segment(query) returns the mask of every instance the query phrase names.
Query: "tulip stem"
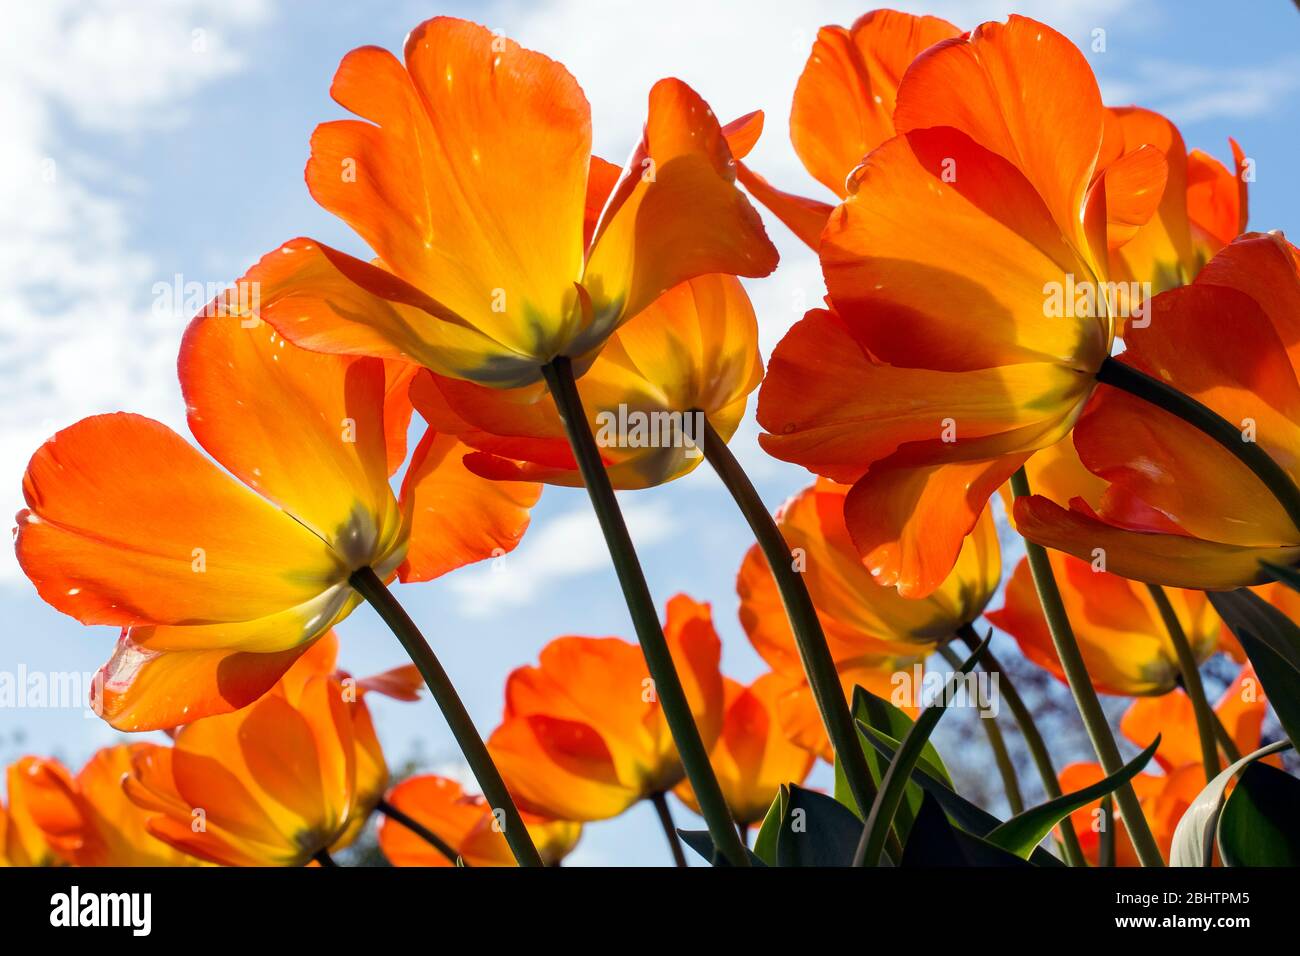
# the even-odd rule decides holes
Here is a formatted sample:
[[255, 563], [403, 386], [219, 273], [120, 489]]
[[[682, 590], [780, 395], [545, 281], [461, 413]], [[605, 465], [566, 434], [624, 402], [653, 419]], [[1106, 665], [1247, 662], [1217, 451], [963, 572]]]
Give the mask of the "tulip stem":
[[[1011, 814], [1018, 815], [1025, 809], [1014, 763], [1011, 757], [1004, 736], [994, 717], [976, 717], [986, 733], [1004, 788]], [[949, 647], [939, 647], [939, 653], [950, 666], [956, 668], [960, 667], [962, 661]]]
[[649, 798], [656, 811], [670, 847], [675, 866], [681, 868], [688, 868], [688, 863], [672, 817], [665, 793], [661, 792], [655, 792]]
[[353, 573], [349, 582], [375, 609], [397, 637], [422, 675], [451, 730], [490, 808], [504, 814], [504, 836], [519, 865], [539, 867], [543, 864], [509, 792], [469, 714], [433, 650], [416, 625], [373, 570], [367, 567]]
[[[1069, 687], [1098, 759], [1107, 775], [1118, 773], [1124, 765], [1117, 743], [1093, 686], [1063, 603], [1046, 550], [1027, 538], [1024, 543], [1027, 557], [1046, 622]], [[1164, 861], [1131, 783], [1123, 783], [1115, 792], [1117, 803], [1142, 866], [1164, 866]], [[1030, 495], [1028, 479], [1022, 466], [1011, 478], [1013, 494], [1018, 498]]]
[[335, 868], [339, 866], [330, 855], [327, 849], [320, 849], [312, 856], [322, 868]]
[[[980, 666], [998, 678], [998, 692], [1010, 708], [1037, 769], [1048, 800], [1059, 798], [1063, 793], [1050, 753], [1030, 711], [1007, 674], [991, 651], [986, 649], [980, 661]], [[1079, 867], [1087, 864], [1071, 820], [1068, 816], [1059, 824], [1062, 849], [1068, 865]], [[957, 632], [965, 644], [973, 651], [979, 647], [981, 640], [971, 624], [965, 624]]]
[[607, 544], [613, 564], [664, 715], [687, 776], [716, 849], [732, 866], [749, 866], [748, 858], [740, 842], [729, 810], [696, 725], [632, 541], [584, 411], [569, 357], [559, 356], [541, 369], [565, 428], [576, 461]]
[[1216, 712], [1211, 711], [1213, 719], [1215, 737], [1228, 763], [1234, 763], [1242, 759], [1242, 755], [1231, 735]]
[[1296, 527], [1300, 528], [1300, 490], [1290, 475], [1257, 443], [1244, 437], [1241, 427], [1228, 421], [1194, 398], [1151, 376], [1112, 357], [1106, 357], [1096, 375], [1097, 381], [1117, 388], [1173, 414], [1204, 433], [1230, 452], [1251, 470], [1270, 491]]
[[1156, 606], [1175, 651], [1181, 674], [1181, 684], [1192, 704], [1207, 783], [1213, 780], [1220, 770], [1214, 727], [1215, 719], [1214, 711], [1207, 698], [1199, 672], [1196, 659], [1185, 632], [1164, 589], [1160, 585], [1147, 584], [1147, 588]]
[[[456, 850], [431, 830], [386, 800], [381, 799], [376, 806], [377, 810], [393, 821], [414, 833], [434, 848], [456, 866], [459, 855]], [[469, 867], [468, 863], [461, 859], [460, 866]]]
[[702, 444], [704, 455], [734, 499], [748, 523], [773, 575], [795, 639], [805, 674], [833, 748], [862, 817], [866, 816], [875, 800], [876, 790], [825, 635], [803, 576], [794, 570], [791, 551], [772, 515], [723, 439], [706, 419]]

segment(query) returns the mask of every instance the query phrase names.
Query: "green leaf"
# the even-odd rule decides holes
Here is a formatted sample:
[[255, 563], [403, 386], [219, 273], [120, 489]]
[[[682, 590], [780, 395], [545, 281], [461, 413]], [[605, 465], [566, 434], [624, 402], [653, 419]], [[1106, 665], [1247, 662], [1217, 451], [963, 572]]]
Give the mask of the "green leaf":
[[1270, 576], [1294, 590], [1300, 592], [1300, 570], [1290, 567], [1286, 567], [1262, 560], [1261, 565]]
[[[711, 836], [707, 830], [689, 830], [677, 829], [677, 833], [682, 842], [708, 862], [711, 866], [720, 867], [726, 867], [730, 865], [724, 856], [716, 850]], [[759, 867], [766, 866], [765, 862], [760, 859], [751, 851], [747, 850], [751, 865]]]
[[1014, 854], [953, 826], [938, 800], [931, 793], [925, 792], [900, 862], [900, 868], [931, 867], [976, 867], [999, 866], [1022, 867], [1031, 865]]
[[1267, 696], [1288, 736], [1293, 740], [1300, 739], [1300, 628], [1284, 614], [1253, 593], [1239, 589], [1231, 592], [1206, 592], [1209, 599], [1223, 620], [1237, 637], [1251, 662]]
[[754, 842], [753, 851], [759, 859], [769, 866], [776, 866], [776, 855], [777, 839], [789, 796], [789, 791], [787, 785], [782, 784], [761, 825]]
[[1242, 770], [1264, 757], [1291, 747], [1290, 741], [1279, 741], [1264, 747], [1231, 764], [1210, 782], [1191, 803], [1179, 821], [1173, 836], [1169, 862], [1172, 867], [1196, 867], [1209, 866], [1212, 860], [1212, 847], [1227, 788]]
[[[938, 776], [922, 759], [914, 769], [912, 779], [924, 792], [935, 799], [955, 825], [976, 837], [985, 837], [1004, 822], [960, 795]], [[886, 760], [891, 760], [899, 745], [875, 730], [867, 730], [873, 747], [883, 755]], [[1059, 859], [1041, 847], [1036, 847], [1030, 857], [1030, 861], [1039, 867], [1060, 867], [1066, 865]]]
[[778, 833], [776, 851], [777, 865], [783, 867], [811, 866], [843, 867], [852, 866], [854, 853], [862, 830], [862, 823], [853, 813], [831, 797], [791, 784], [786, 809]]
[[1149, 747], [1118, 771], [1096, 783], [1029, 809], [1000, 825], [988, 835], [988, 841], [1026, 859], [1032, 851], [1060, 821], [1076, 810], [1102, 798], [1133, 778], [1143, 769], [1154, 755], [1160, 742], [1160, 734]]
[[930, 735], [945, 712], [947, 703], [959, 680], [971, 670], [987, 648], [992, 635], [991, 631], [946, 683], [940, 698], [924, 709], [902, 740], [882, 779], [876, 798], [866, 822], [858, 862], [863, 865], [878, 866], [897, 809], [911, 783], [912, 772], [921, 756]]
[[1262, 762], [1256, 762], [1246, 768], [1225, 804], [1217, 826], [1218, 845], [1225, 866], [1300, 867], [1300, 817], [1296, 814], [1300, 805], [1300, 781], [1281, 770]]

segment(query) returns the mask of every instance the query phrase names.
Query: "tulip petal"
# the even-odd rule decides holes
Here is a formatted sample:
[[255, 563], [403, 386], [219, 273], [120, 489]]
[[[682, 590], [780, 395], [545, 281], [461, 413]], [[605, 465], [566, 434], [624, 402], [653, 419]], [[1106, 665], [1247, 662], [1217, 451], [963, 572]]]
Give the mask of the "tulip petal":
[[[576, 304], [572, 283], [582, 273], [582, 231], [591, 137], [589, 105], [573, 77], [560, 64], [472, 23], [439, 16], [412, 30], [405, 43], [405, 69], [392, 54], [371, 46], [352, 51], [341, 63], [330, 92], [341, 105], [370, 122], [347, 120], [320, 125], [313, 136], [306, 180], [316, 200], [350, 224], [397, 275], [427, 292], [498, 342], [527, 355], [545, 354], [562, 341], [558, 333]], [[504, 290], [503, 310], [494, 310], [494, 290]]]
[[935, 43], [958, 36], [960, 31], [943, 19], [876, 9], [862, 16], [848, 29], [831, 25], [820, 29], [796, 88], [790, 116], [790, 136], [795, 149], [808, 172], [841, 199], [846, 196], [845, 179], [872, 149], [895, 134], [894, 112], [899, 83], [915, 56]]
[[402, 485], [402, 504], [410, 516], [411, 532], [405, 561], [398, 570], [402, 582], [426, 581], [473, 562], [507, 553], [515, 548], [529, 524], [530, 510], [541, 494], [541, 485], [528, 482], [492, 482], [475, 475], [465, 468], [463, 458], [470, 449], [453, 437], [428, 430], [417, 447]]
[[1091, 182], [1105, 127], [1104, 109], [1093, 73], [1080, 50], [1061, 34], [1033, 20], [1013, 14], [1005, 23], [985, 22], [966, 37], [934, 45], [915, 59], [898, 89], [894, 121], [900, 133], [942, 125], [959, 130], [1018, 167], [1041, 196], [1061, 230], [1080, 249], [1087, 248], [1082, 220], [1085, 192]]
[[120, 413], [88, 418], [60, 432], [33, 456], [23, 483], [29, 509], [18, 514], [18, 560], [46, 601], [85, 623], [120, 625], [159, 623], [198, 624], [239, 621], [271, 615], [315, 599], [347, 574], [337, 553], [303, 525], [225, 475], [195, 449], [160, 423], [135, 415]]

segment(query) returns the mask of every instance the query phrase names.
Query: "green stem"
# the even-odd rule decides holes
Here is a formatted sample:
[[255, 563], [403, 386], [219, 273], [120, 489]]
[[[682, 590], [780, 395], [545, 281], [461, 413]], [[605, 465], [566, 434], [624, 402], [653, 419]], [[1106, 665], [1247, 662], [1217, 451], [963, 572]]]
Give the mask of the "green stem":
[[519, 866], [539, 866], [543, 864], [505, 784], [449, 677], [421, 632], [371, 568], [363, 568], [353, 573], [349, 582], [375, 609], [397, 637], [422, 675], [451, 730], [490, 808], [504, 812], [504, 836]]
[[[432, 846], [455, 866], [460, 855], [453, 847], [431, 830], [386, 800], [381, 799], [375, 808], [387, 817], [414, 833]], [[462, 860], [460, 866], [469, 867], [468, 863]]]
[[734, 499], [748, 523], [773, 575], [794, 636], [805, 674], [832, 746], [861, 815], [865, 817], [875, 799], [876, 790], [825, 635], [803, 576], [793, 569], [791, 551], [772, 515], [723, 439], [706, 419], [702, 445], [704, 455]]
[[1217, 712], [1210, 710], [1213, 718], [1215, 736], [1219, 746], [1229, 764], [1239, 761], [1242, 757], [1240, 750], [1237, 746], [1235, 741], [1222, 722]]
[[945, 684], [940, 697], [924, 708], [902, 739], [882, 778], [876, 798], [866, 819], [853, 860], [853, 866], [878, 866], [893, 826], [893, 820], [913, 771], [927, 741], [944, 712], [957, 684], [973, 667], [980, 654], [988, 646], [986, 641], [958, 669]]
[[749, 861], [738, 835], [694, 719], [669, 649], [652, 598], [630, 536], [583, 409], [569, 358], [560, 356], [541, 369], [562, 420], [579, 469], [610, 552], [611, 558], [668, 726], [715, 847], [732, 866], [749, 866]]
[[[1047, 553], [1043, 547], [1026, 539], [1025, 549], [1035, 586], [1055, 649], [1075, 702], [1099, 761], [1107, 775], [1117, 773], [1125, 767], [1118, 746], [1093, 686], [1066, 612]], [[1164, 866], [1164, 861], [1131, 783], [1124, 783], [1116, 791], [1116, 800], [1139, 859], [1144, 866]], [[1028, 480], [1023, 467], [1012, 476], [1011, 482], [1014, 495], [1019, 498], [1030, 495]]]
[[[1014, 764], [1007, 747], [1005, 739], [994, 717], [977, 717], [979, 723], [985, 731], [997, 766], [1012, 816], [1023, 812], [1024, 804]], [[946, 646], [939, 649], [939, 653], [950, 666], [956, 668], [960, 666], [962, 660]]]
[[320, 849], [312, 856], [322, 868], [335, 868], [339, 866], [330, 855], [327, 849]]
[[1220, 771], [1214, 728], [1215, 718], [1213, 709], [1206, 696], [1194, 654], [1180, 621], [1164, 589], [1160, 585], [1147, 584], [1147, 588], [1156, 606], [1175, 651], [1181, 674], [1181, 683], [1192, 704], [1207, 783], [1214, 779]]
[[1135, 368], [1108, 356], [1096, 374], [1097, 381], [1125, 391], [1178, 417], [1210, 437], [1240, 460], [1261, 480], [1285, 511], [1293, 524], [1300, 529], [1300, 492], [1291, 476], [1256, 442], [1245, 440], [1240, 427], [1228, 421], [1194, 398]]
[[1098, 866], [1112, 868], [1116, 866], [1116, 833], [1114, 825], [1114, 802], [1111, 794], [1107, 794], [1103, 799], [1101, 805], [1101, 817], [1103, 828], [1100, 833], [1098, 859]]
[[665, 792], [653, 793], [649, 798], [656, 811], [670, 848], [675, 866], [681, 868], [688, 868], [688, 863], [668, 805]]
[[[985, 650], [979, 665], [998, 678], [998, 691], [1011, 710], [1039, 774], [1047, 799], [1054, 799], [1064, 795], [1048, 749], [1030, 710], [991, 650]], [[1067, 863], [1076, 867], [1086, 866], [1086, 860], [1071, 820], [1068, 815], [1059, 825], [1062, 848]], [[957, 633], [973, 652], [982, 642], [972, 625], [967, 623]]]

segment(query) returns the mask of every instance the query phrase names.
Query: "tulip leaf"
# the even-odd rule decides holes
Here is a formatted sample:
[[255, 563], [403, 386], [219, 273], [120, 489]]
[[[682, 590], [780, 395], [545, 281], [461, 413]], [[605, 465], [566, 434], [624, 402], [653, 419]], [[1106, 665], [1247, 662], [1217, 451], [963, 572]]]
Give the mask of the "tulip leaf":
[[902, 855], [900, 868], [935, 867], [977, 867], [998, 866], [1021, 867], [1033, 865], [1019, 857], [989, 842], [953, 826], [943, 808], [931, 792], [925, 792]]
[[[873, 782], [879, 787], [889, 763], [865, 736], [865, 727], [881, 733], [896, 748], [914, 724], [912, 718], [899, 707], [857, 685], [854, 690], [852, 701], [852, 712]], [[913, 817], [920, 805], [922, 793], [915, 785], [909, 785], [895, 817], [895, 827], [904, 840]], [[921, 760], [952, 788], [950, 776], [936, 748], [928, 739], [922, 750]], [[835, 766], [835, 798], [858, 815], [858, 809], [838, 760]]]
[[1059, 822], [1073, 812], [1111, 793], [1137, 775], [1149, 762], [1156, 752], [1161, 739], [1158, 733], [1156, 739], [1140, 754], [1116, 772], [1091, 785], [1053, 799], [1027, 810], [995, 828], [988, 836], [989, 841], [1023, 858], [1027, 857]]
[[[716, 850], [711, 836], [707, 830], [689, 830], [677, 829], [677, 833], [682, 842], [708, 862], [711, 866], [720, 867], [725, 867], [729, 866], [725, 856]], [[767, 864], [751, 851], [747, 850], [751, 866], [763, 867]]]
[[776, 866], [776, 854], [777, 838], [785, 812], [789, 796], [789, 791], [787, 785], [781, 785], [761, 825], [754, 842], [753, 852], [768, 866]]
[[1300, 628], [1284, 614], [1251, 592], [1239, 589], [1231, 592], [1206, 592], [1209, 599], [1223, 620], [1236, 636], [1252, 664], [1266, 694], [1288, 736], [1293, 740], [1300, 739]]
[[785, 812], [778, 832], [776, 848], [777, 865], [783, 867], [851, 867], [863, 824], [855, 815], [832, 797], [791, 784]]
[[1239, 773], [1260, 759], [1290, 747], [1290, 741], [1279, 741], [1264, 747], [1231, 764], [1208, 784], [1191, 803], [1177, 824], [1172, 841], [1169, 865], [1180, 867], [1198, 867], [1209, 866], [1212, 860], [1213, 842], [1227, 789]]
[[1279, 565], [1265, 561], [1260, 561], [1261, 565], [1268, 574], [1276, 580], [1284, 584], [1293, 590], [1300, 592], [1300, 569]]
[[[1004, 822], [960, 795], [941, 779], [936, 771], [922, 759], [913, 770], [912, 781], [941, 806], [955, 825], [976, 837], [985, 837]], [[867, 730], [872, 746], [888, 760], [892, 758], [898, 747], [897, 742], [874, 730]], [[1040, 867], [1060, 867], [1065, 865], [1060, 859], [1041, 847], [1036, 847], [1029, 858], [1031, 862]]]
[[1226, 866], [1300, 867], [1300, 820], [1295, 812], [1300, 805], [1300, 780], [1266, 763], [1256, 762], [1247, 766], [1223, 807], [1217, 827], [1217, 838], [1221, 856]]

